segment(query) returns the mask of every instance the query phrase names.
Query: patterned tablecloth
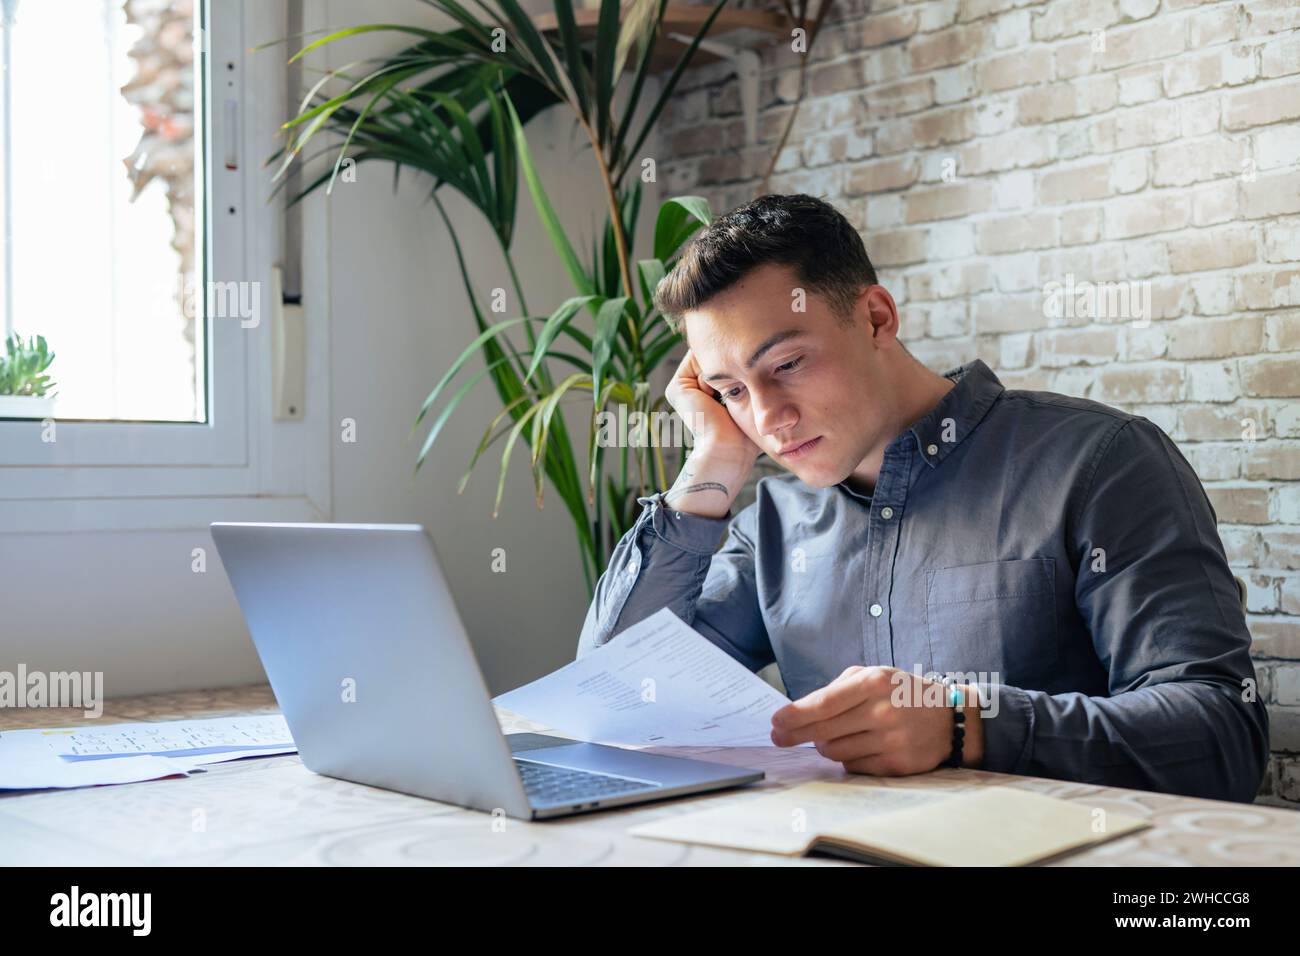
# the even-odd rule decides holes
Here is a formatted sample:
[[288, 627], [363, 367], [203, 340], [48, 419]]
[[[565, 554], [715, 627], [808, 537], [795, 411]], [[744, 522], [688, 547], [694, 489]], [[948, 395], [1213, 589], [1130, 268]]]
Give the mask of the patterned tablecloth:
[[[1153, 827], [1054, 861], [1061, 866], [1300, 865], [1300, 814], [1292, 810], [969, 770], [943, 770], [902, 779], [850, 775], [812, 749], [675, 747], [650, 750], [763, 769], [768, 778], [746, 789], [537, 823], [509, 820], [495, 826], [489, 814], [317, 775], [305, 769], [296, 754], [212, 765], [204, 774], [131, 784], [0, 796], [0, 865], [53, 864], [309, 865], [484, 864], [852, 865], [824, 856], [794, 859], [631, 837], [628, 826], [729, 800], [751, 799], [754, 792], [817, 779], [839, 779], [861, 784], [958, 790], [992, 784], [1009, 785], [1149, 820]], [[110, 700], [97, 724], [278, 712], [268, 685]], [[79, 710], [0, 710], [0, 732], [26, 727], [69, 726], [85, 722]], [[503, 710], [499, 716], [506, 732], [547, 729]]]

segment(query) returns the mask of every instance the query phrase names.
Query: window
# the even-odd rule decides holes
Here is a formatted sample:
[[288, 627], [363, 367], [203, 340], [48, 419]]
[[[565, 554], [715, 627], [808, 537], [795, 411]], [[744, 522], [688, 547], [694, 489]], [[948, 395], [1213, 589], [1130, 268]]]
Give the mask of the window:
[[[0, 416], [0, 531], [153, 529], [203, 526], [210, 520], [318, 520], [328, 512], [328, 382], [310, 375], [305, 415], [290, 423], [272, 418], [273, 264], [280, 254], [283, 202], [268, 202], [272, 187], [263, 163], [276, 147], [286, 108], [284, 56], [248, 48], [285, 37], [285, 6], [277, 0], [66, 0], [0, 0], [12, 20], [5, 34], [11, 71], [1, 121], [0, 179], [12, 185], [0, 198], [0, 216], [15, 237], [0, 269], [0, 302], [5, 322], [24, 338], [42, 334], [56, 357], [49, 371], [57, 393], [53, 412]], [[328, 325], [321, 311], [306, 354], [309, 370], [326, 364]]]
[[[192, 6], [171, 0], [80, 0], [59, 3], [6, 0], [0, 108], [0, 215], [8, 241], [0, 265], [0, 293], [6, 335], [16, 332], [24, 341], [43, 336], [55, 357], [50, 369], [52, 401], [31, 401], [25, 417], [70, 420], [206, 421], [204, 295], [201, 274], [204, 200], [200, 140], [194, 133], [203, 126]], [[7, 414], [24, 418], [23, 403], [11, 403]]]

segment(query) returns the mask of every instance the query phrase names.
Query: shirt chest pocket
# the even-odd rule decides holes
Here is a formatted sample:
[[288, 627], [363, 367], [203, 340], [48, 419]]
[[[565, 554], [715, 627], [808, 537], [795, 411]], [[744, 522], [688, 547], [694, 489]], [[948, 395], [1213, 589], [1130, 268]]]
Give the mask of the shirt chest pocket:
[[1020, 686], [1050, 670], [1058, 659], [1054, 566], [1054, 558], [1030, 558], [928, 570], [925, 574], [927, 633], [934, 671], [984, 674], [976, 679]]

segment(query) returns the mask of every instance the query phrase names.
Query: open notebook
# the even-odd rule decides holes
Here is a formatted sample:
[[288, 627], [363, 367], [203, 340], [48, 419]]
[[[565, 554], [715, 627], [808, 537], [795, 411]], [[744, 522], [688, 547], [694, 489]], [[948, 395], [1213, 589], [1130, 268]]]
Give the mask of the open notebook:
[[814, 849], [861, 862], [942, 866], [1007, 866], [1026, 865], [1149, 827], [1148, 822], [1084, 803], [1067, 801], [1005, 786], [982, 787], [958, 792], [820, 781], [750, 798], [727, 797], [711, 808], [632, 827], [628, 832], [635, 836], [794, 856]]

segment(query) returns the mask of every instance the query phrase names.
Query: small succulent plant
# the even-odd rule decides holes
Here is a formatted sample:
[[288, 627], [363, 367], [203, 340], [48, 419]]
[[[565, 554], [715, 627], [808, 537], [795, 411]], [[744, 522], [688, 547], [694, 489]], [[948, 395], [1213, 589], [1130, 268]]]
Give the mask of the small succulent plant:
[[25, 341], [14, 332], [5, 341], [4, 354], [0, 354], [0, 395], [43, 397], [48, 394], [55, 383], [45, 373], [56, 356], [50, 351], [43, 336], [36, 336]]

